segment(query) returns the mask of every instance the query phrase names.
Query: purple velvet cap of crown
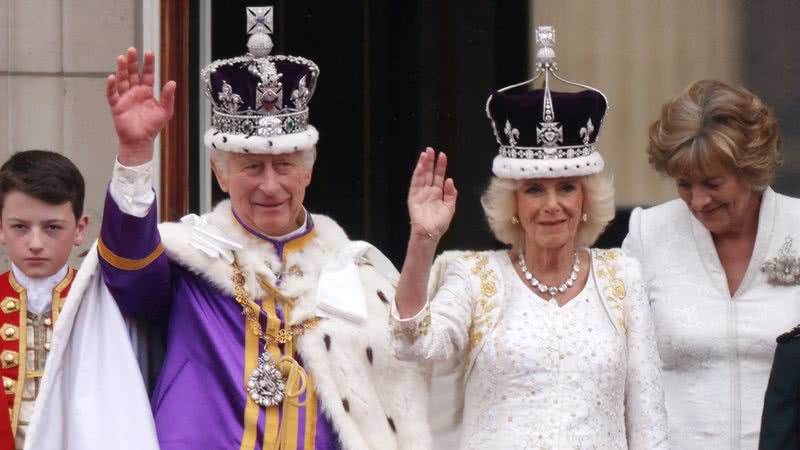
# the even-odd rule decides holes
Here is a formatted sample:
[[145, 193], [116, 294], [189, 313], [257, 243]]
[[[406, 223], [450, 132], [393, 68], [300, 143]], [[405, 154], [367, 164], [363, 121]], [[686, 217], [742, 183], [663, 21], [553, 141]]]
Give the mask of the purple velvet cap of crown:
[[[539, 89], [520, 93], [506, 92], [495, 92], [487, 104], [487, 112], [492, 122], [498, 143], [504, 146], [511, 146], [510, 138], [504, 130], [507, 121], [517, 131], [515, 147], [542, 147], [542, 143], [537, 140], [537, 130], [545, 120], [544, 115], [545, 90]], [[575, 93], [551, 91], [551, 95], [554, 119], [563, 129], [563, 139], [555, 148], [578, 146], [595, 143], [608, 105], [603, 95], [591, 89]], [[584, 140], [581, 130], [588, 130], [587, 124], [591, 120], [593, 130], [589, 134], [588, 142]]]
[[210, 149], [246, 153], [262, 153], [277, 154], [312, 149], [318, 141], [318, 131], [308, 123], [309, 113], [309, 103], [314, 93], [320, 70], [315, 63], [303, 57], [278, 55], [259, 57], [248, 54], [240, 57], [216, 61], [201, 71], [201, 78], [212, 104], [211, 125], [204, 135], [205, 146]]
[[502, 90], [494, 93], [487, 102], [486, 110], [499, 146], [498, 155], [493, 159], [492, 171], [497, 177], [518, 179], [585, 176], [601, 172], [604, 167], [603, 157], [596, 150], [595, 145], [607, 108], [607, 102], [603, 94], [598, 91], [589, 89], [574, 93], [539, 90], [516, 93]]
[[[250, 67], [258, 60], [249, 59], [227, 65], [221, 65], [209, 74], [210, 94], [215, 107], [222, 104], [220, 97], [223, 91], [223, 84], [226, 83], [232, 87], [232, 94], [238, 95], [242, 101], [239, 105], [237, 112], [242, 113], [259, 111], [262, 107], [258, 93], [258, 85], [262, 82], [261, 77], [251, 71]], [[281, 94], [282, 105], [284, 110], [288, 108], [295, 110], [304, 109], [306, 105], [297, 105], [292, 97], [292, 93], [298, 90], [300, 80], [305, 77], [306, 87], [313, 93], [318, 73], [313, 65], [308, 64], [305, 59], [295, 58], [291, 60], [271, 56], [267, 58], [274, 64], [277, 71], [281, 76], [280, 81], [282, 85]]]

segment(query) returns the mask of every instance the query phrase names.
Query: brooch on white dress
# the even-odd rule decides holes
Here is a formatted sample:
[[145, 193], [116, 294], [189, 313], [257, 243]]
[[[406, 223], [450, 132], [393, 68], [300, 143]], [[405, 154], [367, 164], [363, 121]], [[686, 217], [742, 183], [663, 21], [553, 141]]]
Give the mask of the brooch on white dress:
[[783, 245], [780, 249], [778, 255], [767, 260], [760, 269], [767, 275], [769, 284], [785, 286], [800, 284], [800, 258], [797, 257], [793, 248], [793, 241], [791, 237], [787, 236]]

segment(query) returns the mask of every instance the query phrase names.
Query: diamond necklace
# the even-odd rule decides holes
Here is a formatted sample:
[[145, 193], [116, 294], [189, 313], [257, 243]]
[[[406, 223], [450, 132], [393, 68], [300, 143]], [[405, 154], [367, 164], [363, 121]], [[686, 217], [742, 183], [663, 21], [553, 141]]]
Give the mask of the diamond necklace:
[[548, 293], [552, 299], [559, 293], [564, 293], [570, 287], [572, 287], [577, 278], [580, 271], [580, 264], [577, 250], [574, 255], [574, 262], [571, 273], [565, 281], [557, 287], [555, 286], [549, 286], [541, 282], [528, 270], [525, 259], [524, 252], [519, 254], [518, 262], [521, 270], [525, 278], [533, 287], [538, 289], [542, 293]]

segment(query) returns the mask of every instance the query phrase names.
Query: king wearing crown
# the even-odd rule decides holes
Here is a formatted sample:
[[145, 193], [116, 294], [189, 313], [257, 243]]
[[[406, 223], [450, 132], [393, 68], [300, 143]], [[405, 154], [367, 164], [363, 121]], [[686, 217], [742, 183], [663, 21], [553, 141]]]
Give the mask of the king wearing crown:
[[[104, 414], [113, 419], [101, 434], [119, 426], [121, 445], [102, 443], [91, 434], [74, 431], [75, 421], [47, 416], [47, 400], [37, 420], [42, 428], [59, 424], [85, 443], [68, 448], [160, 448], [164, 450], [297, 449], [429, 449], [426, 385], [421, 367], [395, 360], [389, 347], [387, 316], [397, 271], [383, 255], [367, 243], [351, 241], [331, 218], [307, 212], [302, 203], [312, 176], [318, 133], [308, 122], [310, 101], [320, 72], [316, 64], [303, 57], [271, 55], [272, 8], [248, 8], [249, 54], [215, 62], [202, 71], [202, 79], [212, 104], [212, 123], [204, 138], [218, 182], [231, 197], [204, 216], [189, 215], [177, 223], [158, 224], [151, 178], [154, 139], [173, 114], [175, 82], [164, 85], [160, 101], [153, 96], [154, 54], [146, 53], [140, 75], [135, 48], [118, 57], [116, 73], [109, 77], [107, 95], [120, 145], [105, 207], [94, 266], [80, 273], [101, 281], [78, 283], [85, 296], [72, 306], [54, 360], [62, 378], [73, 371], [58, 355], [81, 350], [83, 361], [93, 358], [102, 369], [94, 389], [103, 392], [112, 377], [119, 386]], [[131, 326], [161, 319], [167, 323], [166, 355], [151, 398], [155, 435], [145, 419], [134, 415], [144, 388], [116, 366], [134, 356], [122, 343], [112, 365], [95, 356], [109, 349], [91, 348], [101, 336], [81, 341], [76, 334], [83, 316], [110, 304], [116, 306]], [[86, 301], [90, 290], [109, 293], [113, 301]], [[118, 419], [140, 420], [139, 436], [126, 435], [131, 427]], [[68, 390], [60, 379], [50, 378], [50, 395]], [[114, 317], [90, 325], [104, 331], [108, 321], [124, 322]]]

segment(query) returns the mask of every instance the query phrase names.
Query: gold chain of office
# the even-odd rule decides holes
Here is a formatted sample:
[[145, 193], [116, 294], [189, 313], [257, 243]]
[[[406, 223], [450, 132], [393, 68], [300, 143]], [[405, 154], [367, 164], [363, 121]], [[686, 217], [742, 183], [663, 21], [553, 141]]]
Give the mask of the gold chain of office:
[[[250, 326], [252, 332], [257, 336], [264, 341], [264, 349], [277, 343], [284, 344], [291, 341], [297, 336], [303, 335], [306, 330], [318, 327], [320, 323], [320, 317], [309, 318], [300, 323], [291, 325], [279, 330], [275, 336], [263, 331], [259, 319], [259, 314], [255, 311], [260, 309], [249, 294], [244, 287], [245, 279], [236, 261], [232, 263], [233, 274], [232, 279], [234, 285], [235, 301], [241, 305], [247, 322]], [[271, 293], [280, 297], [280, 294], [273, 288]]]

